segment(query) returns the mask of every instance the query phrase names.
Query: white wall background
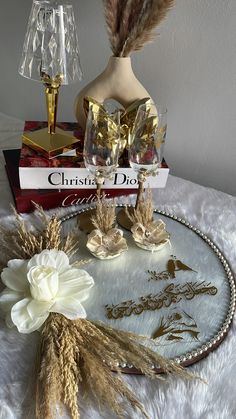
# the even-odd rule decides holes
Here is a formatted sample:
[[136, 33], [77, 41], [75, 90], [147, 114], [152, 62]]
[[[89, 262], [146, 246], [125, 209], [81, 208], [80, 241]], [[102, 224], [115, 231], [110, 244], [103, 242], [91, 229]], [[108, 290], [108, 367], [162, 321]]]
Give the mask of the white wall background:
[[[236, 0], [176, 0], [175, 6], [158, 30], [160, 34], [153, 44], [148, 45], [140, 52], [133, 55], [133, 68], [137, 76], [154, 98], [168, 107], [169, 114], [166, 158], [171, 168], [172, 174], [236, 195]], [[45, 119], [45, 111], [43, 89], [41, 85], [23, 78], [16, 74], [32, 0], [0, 0], [0, 112], [15, 116], [22, 119]], [[102, 0], [71, 0], [79, 23], [78, 27], [84, 80], [79, 84], [62, 88], [61, 93], [58, 120], [74, 120], [73, 103], [76, 93], [103, 70], [110, 54], [103, 16]]]

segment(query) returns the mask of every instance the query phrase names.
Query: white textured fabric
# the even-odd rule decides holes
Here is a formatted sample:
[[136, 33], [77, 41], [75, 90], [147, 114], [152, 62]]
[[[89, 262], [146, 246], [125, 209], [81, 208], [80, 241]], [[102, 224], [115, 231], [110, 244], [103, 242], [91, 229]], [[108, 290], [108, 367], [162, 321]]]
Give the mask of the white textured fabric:
[[[141, 376], [123, 376], [136, 394], [144, 404], [151, 419], [232, 419], [236, 417], [236, 323], [234, 319], [234, 323], [227, 337], [220, 347], [206, 358], [190, 368], [194, 372], [204, 377], [209, 385], [204, 384], [197, 380], [188, 383], [172, 377], [165, 382], [152, 381]], [[154, 195], [155, 205], [170, 212], [183, 217], [198, 227], [215, 241], [226, 256], [234, 271], [236, 270], [236, 198], [215, 190], [206, 188], [181, 179], [170, 176], [165, 189], [156, 191]], [[37, 333], [27, 336], [8, 330], [2, 320], [0, 326], [0, 419], [34, 419], [32, 395], [32, 378], [34, 371], [34, 361], [38, 339]], [[0, 148], [6, 148], [19, 147], [23, 123], [0, 114]], [[3, 166], [3, 156], [0, 160], [0, 213], [1, 221], [5, 224], [11, 223], [12, 218], [9, 211], [9, 204], [13, 202]], [[95, 403], [91, 406], [80, 400], [81, 412], [81, 419], [113, 419], [111, 412], [105, 411], [99, 412], [98, 408]], [[141, 414], [134, 412], [128, 407], [126, 417], [132, 419], [142, 418]], [[33, 220], [34, 215], [24, 215], [28, 219]], [[68, 417], [64, 411], [63, 419]], [[59, 212], [71, 211], [67, 209]], [[61, 417], [58, 411], [57, 418]]]

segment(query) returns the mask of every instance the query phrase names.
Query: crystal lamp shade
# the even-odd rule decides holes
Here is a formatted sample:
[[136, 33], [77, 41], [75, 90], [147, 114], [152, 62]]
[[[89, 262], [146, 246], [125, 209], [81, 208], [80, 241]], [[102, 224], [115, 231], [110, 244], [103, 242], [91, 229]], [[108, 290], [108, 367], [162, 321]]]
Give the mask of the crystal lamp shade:
[[22, 56], [19, 68], [19, 73], [23, 76], [40, 82], [42, 73], [46, 73], [52, 80], [57, 76], [61, 76], [62, 80], [62, 84], [68, 84], [81, 79], [82, 74], [80, 64], [78, 39], [76, 29], [73, 9], [72, 5], [64, 4], [51, 0], [45, 1], [34, 0], [31, 11], [24, 43]]

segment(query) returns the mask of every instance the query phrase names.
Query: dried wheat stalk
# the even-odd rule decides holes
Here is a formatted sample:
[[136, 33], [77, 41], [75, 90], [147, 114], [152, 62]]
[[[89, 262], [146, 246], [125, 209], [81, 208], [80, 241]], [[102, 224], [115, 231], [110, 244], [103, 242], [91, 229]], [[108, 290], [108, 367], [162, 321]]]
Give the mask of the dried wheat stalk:
[[113, 375], [112, 370], [119, 373], [120, 369], [118, 365], [124, 362], [131, 364], [146, 375], [152, 378], [163, 379], [163, 377], [154, 373], [152, 365], [159, 365], [166, 373], [173, 373], [185, 378], [193, 378], [193, 375], [187, 372], [180, 366], [164, 358], [143, 345], [144, 338], [128, 332], [113, 329], [105, 325], [84, 319], [72, 321], [59, 314], [51, 314], [45, 324], [41, 335], [42, 347], [37, 386], [37, 418], [50, 419], [54, 417], [56, 402], [62, 402], [67, 406], [73, 419], [79, 419], [79, 408], [77, 404], [77, 398], [79, 390], [78, 384], [81, 380], [85, 389], [90, 390], [97, 400], [99, 405], [110, 407], [119, 417], [124, 413], [119, 401], [121, 395], [134, 408], [140, 410], [146, 418], [148, 417], [143, 406], [132, 392], [124, 383], [119, 375]]
[[77, 250], [78, 246], [78, 240], [75, 234], [71, 233], [64, 239], [61, 233], [62, 228], [60, 219], [55, 215], [50, 218], [46, 216], [42, 209], [38, 207], [37, 209], [40, 209], [39, 216], [42, 219], [44, 226], [42, 230], [31, 230], [26, 224], [19, 214], [14, 211], [15, 219], [15, 227], [11, 231], [0, 225], [0, 245], [1, 249], [0, 262], [1, 266], [6, 266], [8, 261], [14, 258], [29, 259], [36, 254], [40, 253], [44, 249], [55, 249], [64, 251], [70, 258]]
[[134, 208], [132, 212], [126, 207], [126, 213], [128, 217], [132, 223], [132, 225], [138, 223], [142, 225], [146, 228], [147, 228], [149, 224], [153, 221], [153, 208], [152, 193], [150, 188], [148, 188], [146, 194], [146, 196], [142, 196], [138, 203], [137, 208]]
[[174, 3], [174, 0], [103, 0], [104, 6], [104, 11], [108, 35], [111, 47], [114, 56], [121, 57], [129, 56], [131, 52], [141, 49], [145, 43], [152, 41], [155, 36], [154, 28], [165, 18], [167, 13]]
[[101, 231], [102, 233], [107, 234], [109, 230], [111, 230], [115, 222], [116, 218], [115, 210], [115, 206], [114, 202], [110, 203], [105, 199], [104, 193], [101, 199], [99, 196], [97, 196], [96, 209], [95, 215], [91, 217], [91, 220], [95, 228]]

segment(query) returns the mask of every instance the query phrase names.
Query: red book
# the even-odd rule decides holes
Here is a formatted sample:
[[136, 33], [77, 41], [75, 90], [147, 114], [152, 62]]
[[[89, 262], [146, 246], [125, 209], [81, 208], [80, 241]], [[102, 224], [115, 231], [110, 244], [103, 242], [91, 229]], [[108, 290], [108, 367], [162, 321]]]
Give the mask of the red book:
[[[78, 205], [95, 202], [96, 198], [96, 190], [82, 189], [68, 189], [60, 190], [56, 189], [44, 190], [35, 190], [29, 189], [25, 190], [20, 188], [19, 179], [19, 164], [20, 152], [19, 148], [14, 150], [4, 150], [3, 152], [6, 164], [6, 169], [8, 177], [15, 203], [18, 212], [30, 212], [34, 210], [33, 202], [41, 205], [44, 209], [48, 209], [58, 207], [66, 207], [74, 205]], [[136, 193], [137, 189], [104, 189], [107, 198], [135, 193]]]

